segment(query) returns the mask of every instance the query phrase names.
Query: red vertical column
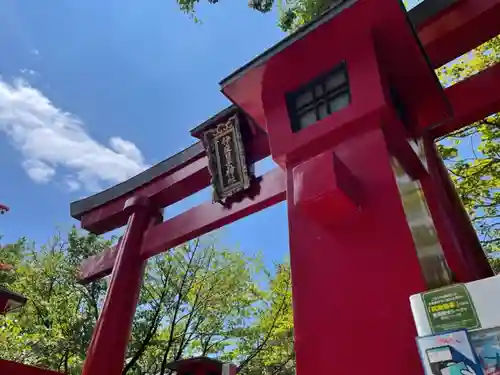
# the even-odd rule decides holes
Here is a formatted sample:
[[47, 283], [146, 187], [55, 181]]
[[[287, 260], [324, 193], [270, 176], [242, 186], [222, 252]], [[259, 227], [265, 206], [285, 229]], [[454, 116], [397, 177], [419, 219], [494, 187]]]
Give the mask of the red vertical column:
[[422, 183], [425, 195], [428, 201], [430, 210], [434, 220], [447, 260], [457, 277], [457, 281], [462, 282], [473, 281], [494, 275], [474, 229], [445, 166], [435, 147], [433, 139], [424, 137], [424, 146], [429, 172], [429, 176]]
[[158, 220], [159, 212], [152, 209], [147, 198], [133, 198], [128, 201], [125, 208], [133, 213], [129, 218], [127, 228], [119, 246], [117, 257], [113, 268], [113, 272], [103, 309], [95, 328], [91, 342], [88, 349], [82, 375], [120, 375], [123, 369], [128, 341], [130, 337], [133, 319], [140, 291], [146, 261], [141, 259], [140, 252], [144, 234], [148, 227], [153, 225]]
[[[318, 157], [287, 167], [287, 195], [289, 222], [297, 373], [304, 375], [329, 374], [419, 375], [423, 374], [415, 342], [416, 334], [408, 296], [425, 290], [426, 286], [391, 165], [391, 158], [381, 129], [374, 129], [340, 144]], [[332, 169], [331, 162], [343, 166]], [[351, 191], [358, 191], [350, 198]]]

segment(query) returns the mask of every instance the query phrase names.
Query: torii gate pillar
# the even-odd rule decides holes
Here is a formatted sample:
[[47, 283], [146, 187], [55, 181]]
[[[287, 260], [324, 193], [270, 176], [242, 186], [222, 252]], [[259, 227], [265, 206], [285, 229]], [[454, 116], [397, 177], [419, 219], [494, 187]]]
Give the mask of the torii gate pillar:
[[127, 347], [130, 337], [134, 315], [136, 310], [146, 262], [140, 255], [140, 251], [145, 231], [151, 226], [162, 220], [161, 213], [151, 205], [150, 200], [144, 197], [132, 197], [126, 203], [125, 210], [130, 213], [126, 231], [118, 245], [118, 254], [115, 262], [106, 300], [94, 331], [82, 372], [82, 375], [117, 375], [122, 373], [123, 366]]
[[[272, 157], [286, 172], [293, 296], [295, 340], [298, 374], [358, 374], [415, 375], [423, 373], [414, 340], [416, 335], [408, 299], [413, 293], [453, 283], [453, 276], [444, 257], [446, 251], [454, 251], [453, 245], [442, 246], [425, 197], [432, 194], [422, 141], [423, 131], [427, 126], [444, 121], [451, 115], [440, 85], [407, 19], [403, 7], [394, 0], [359, 0], [335, 7], [292, 38], [284, 41], [221, 83], [224, 93], [254, 119], [269, 134]], [[460, 271], [464, 269], [457, 256], [452, 257]]]

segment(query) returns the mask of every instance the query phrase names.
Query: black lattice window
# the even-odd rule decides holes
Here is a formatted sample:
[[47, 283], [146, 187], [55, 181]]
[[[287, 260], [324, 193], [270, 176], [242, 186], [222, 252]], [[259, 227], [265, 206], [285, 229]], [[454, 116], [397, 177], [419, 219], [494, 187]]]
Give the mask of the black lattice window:
[[316, 78], [312, 81], [296, 91], [287, 94], [287, 103], [293, 131], [297, 132], [332, 114], [348, 106], [350, 102], [350, 92], [347, 71], [345, 63], [343, 63], [338, 66], [328, 73]]

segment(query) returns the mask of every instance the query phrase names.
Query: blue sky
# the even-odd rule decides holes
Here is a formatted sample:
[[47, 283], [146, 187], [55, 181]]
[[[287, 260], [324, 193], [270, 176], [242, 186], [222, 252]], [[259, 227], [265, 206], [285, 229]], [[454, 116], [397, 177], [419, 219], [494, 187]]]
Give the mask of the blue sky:
[[[76, 1], [59, 0], [47, 2], [8, 0], [0, 0], [0, 163], [1, 169], [0, 202], [11, 206], [11, 213], [0, 218], [0, 233], [4, 235], [4, 243], [26, 236], [39, 242], [47, 240], [58, 227], [67, 228], [75, 222], [69, 217], [69, 202], [116, 183], [181, 150], [195, 141], [188, 131], [229, 104], [219, 91], [218, 81], [285, 36], [276, 25], [276, 14], [262, 15], [249, 9], [244, 1], [223, 2], [217, 5], [200, 5], [198, 14], [204, 23], [198, 25], [179, 11], [174, 1], [164, 0], [140, 1], [136, 0]], [[217, 235], [221, 241], [249, 252], [264, 251], [268, 259], [281, 260], [288, 250], [288, 240], [285, 205], [281, 204], [230, 226]], [[206, 190], [167, 211], [169, 216], [210, 198], [210, 190]], [[273, 166], [271, 160], [258, 167], [265, 171]]]
[[[75, 222], [69, 216], [69, 202], [112, 185], [177, 152], [193, 143], [189, 130], [229, 104], [220, 93], [218, 81], [285, 36], [276, 25], [276, 13], [264, 15], [248, 9], [245, 1], [223, 1], [216, 5], [201, 4], [197, 12], [203, 23], [198, 25], [179, 11], [173, 0], [91, 0], [79, 1], [57, 0], [50, 1], [0, 0], [0, 202], [11, 206], [11, 213], [0, 218], [0, 231], [6, 243], [23, 236], [43, 243], [59, 228], [66, 229]], [[262, 251], [268, 261], [281, 260], [289, 252], [285, 203], [281, 204], [226, 227], [217, 236], [224, 243], [249, 253]], [[171, 216], [210, 198], [210, 190], [206, 190], [167, 210], [167, 215]], [[261, 172], [273, 168], [273, 162], [268, 160], [257, 167]]]

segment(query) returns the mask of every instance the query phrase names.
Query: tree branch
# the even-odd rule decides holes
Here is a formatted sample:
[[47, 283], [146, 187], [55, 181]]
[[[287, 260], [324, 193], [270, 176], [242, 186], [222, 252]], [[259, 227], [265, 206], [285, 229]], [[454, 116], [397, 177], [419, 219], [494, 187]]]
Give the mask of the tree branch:
[[186, 271], [183, 276], [180, 287], [178, 291], [178, 297], [171, 323], [168, 343], [163, 356], [160, 371], [160, 375], [164, 375], [166, 371], [166, 367], [167, 363], [168, 355], [171, 349], [174, 339], [174, 333], [176, 324], [177, 316], [180, 310], [180, 307], [184, 298], [184, 293], [183, 295], [184, 288], [190, 268], [194, 260], [197, 249], [198, 249], [199, 239], [198, 239], [195, 247], [191, 255], [187, 266]]
[[[162, 287], [162, 292], [156, 306], [153, 318], [148, 328], [148, 331], [141, 345], [130, 361], [126, 365], [122, 373], [124, 375], [131, 369], [132, 369], [139, 359], [143, 354], [149, 344], [156, 333], [161, 319], [160, 314], [162, 310], [162, 306], [167, 293], [167, 288], [166, 288], [169, 277], [167, 276]], [[167, 273], [170, 274], [171, 265]]]
[[[282, 310], [286, 303], [287, 297], [286, 291], [282, 299], [281, 303], [275, 315], [272, 323], [263, 341], [257, 347], [252, 354], [243, 361], [240, 365], [238, 371], [240, 371], [254, 358], [259, 354], [267, 343], [271, 335], [274, 330], [277, 320]], [[287, 292], [289, 287], [287, 282], [286, 290]]]

